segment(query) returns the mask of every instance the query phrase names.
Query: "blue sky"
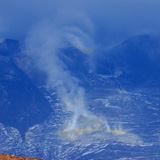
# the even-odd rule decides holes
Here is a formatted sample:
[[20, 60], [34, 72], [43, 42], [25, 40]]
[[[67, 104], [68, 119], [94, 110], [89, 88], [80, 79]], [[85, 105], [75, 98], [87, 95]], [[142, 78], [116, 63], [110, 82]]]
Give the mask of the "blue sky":
[[149, 33], [154, 34], [159, 34], [160, 22], [160, 13], [159, 9], [160, 7], [160, 1], [156, 0], [51, 0], [26, 0], [28, 1], [20, 0], [16, 0], [12, 1], [8, 0], [0, 0], [0, 37], [16, 39], [25, 39], [28, 34], [34, 26], [39, 25], [49, 24], [55, 28], [61, 28], [73, 26], [77, 26], [83, 30], [94, 42], [100, 45], [109, 45], [115, 43], [133, 35]]

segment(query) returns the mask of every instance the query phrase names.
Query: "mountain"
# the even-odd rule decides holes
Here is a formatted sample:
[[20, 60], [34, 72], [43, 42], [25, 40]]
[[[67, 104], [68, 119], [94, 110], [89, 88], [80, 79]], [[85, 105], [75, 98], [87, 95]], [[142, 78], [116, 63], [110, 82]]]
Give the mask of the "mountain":
[[159, 45], [160, 43], [157, 37], [146, 35], [142, 35], [140, 36], [135, 36], [130, 38], [126, 40], [120, 44], [110, 49], [102, 51], [100, 51], [104, 53], [98, 55], [96, 61], [97, 69], [97, 73], [99, 70], [102, 74], [106, 74], [115, 75], [117, 72], [121, 74], [118, 78], [118, 79], [123, 86], [123, 87], [127, 89], [131, 88], [132, 89], [139, 86], [143, 85], [149, 81], [154, 81], [152, 80], [158, 81], [160, 76], [160, 66], [159, 62], [160, 58], [160, 49]]
[[20, 49], [19, 48], [18, 41], [10, 40], [5, 40], [4, 42], [0, 44], [0, 123], [3, 123], [4, 125], [16, 128], [19, 131], [23, 138], [24, 138], [25, 134], [26, 131], [35, 124], [43, 122], [50, 114], [52, 110], [49, 104], [45, 98], [44, 97], [44, 96], [34, 83], [15, 63], [13, 59], [14, 56], [19, 53]]
[[[160, 159], [160, 128], [159, 124], [160, 120], [160, 92], [160, 66], [159, 62], [160, 58], [160, 43], [158, 37], [147, 35], [137, 35], [139, 36], [130, 37], [124, 41], [108, 49], [98, 49], [89, 54], [85, 54], [77, 48], [73, 47], [64, 48], [59, 51], [58, 57], [63, 63], [64, 69], [77, 79], [79, 86], [84, 88], [85, 92], [86, 108], [91, 114], [86, 114], [80, 116], [75, 129], [71, 130], [66, 130], [66, 124], [74, 114], [66, 109], [54, 90], [43, 87], [46, 82], [46, 75], [33, 66], [24, 55], [20, 53], [20, 45], [17, 41], [9, 40], [5, 45], [5, 41], [0, 45], [1, 49], [0, 64], [0, 109], [1, 113], [0, 120], [0, 152], [2, 153], [26, 157], [41, 157], [46, 160], [52, 159], [59, 160], [78, 159], [77, 160], [93, 159], [97, 160], [104, 159], [110, 160], [115, 159]], [[22, 134], [23, 140], [19, 139], [18, 131]]]

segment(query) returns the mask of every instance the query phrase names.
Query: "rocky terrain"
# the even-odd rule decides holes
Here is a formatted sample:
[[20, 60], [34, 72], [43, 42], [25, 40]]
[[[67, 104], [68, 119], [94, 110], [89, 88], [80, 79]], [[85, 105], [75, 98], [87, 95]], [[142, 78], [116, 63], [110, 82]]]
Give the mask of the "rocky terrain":
[[42, 159], [28, 158], [21, 157], [13, 156], [8, 155], [0, 154], [0, 160], [42, 160]]
[[[98, 50], [95, 57], [83, 53], [79, 50], [73, 47], [63, 49], [58, 56], [68, 72], [78, 80], [78, 85], [84, 88], [85, 92], [85, 98], [87, 102], [86, 108], [91, 114], [84, 114], [78, 117], [75, 129], [67, 129], [68, 122], [73, 115], [72, 111], [67, 109], [59, 97], [55, 89], [46, 86], [46, 75], [38, 70], [25, 55], [20, 53], [19, 46], [17, 41], [9, 40], [1, 42], [0, 49], [0, 111], [0, 153], [28, 157], [39, 157], [45, 160], [73, 160], [71, 159], [80, 160], [93, 159], [98, 160], [109, 159], [144, 159], [148, 160], [152, 159], [156, 160], [160, 159], [160, 99], [160, 67], [159, 62], [160, 58], [159, 51], [159, 41], [154, 37], [144, 35], [140, 36], [132, 37], [120, 44], [110, 49], [102, 50]], [[92, 70], [90, 69], [89, 60], [95, 64]], [[58, 73], [63, 76], [64, 73]]]

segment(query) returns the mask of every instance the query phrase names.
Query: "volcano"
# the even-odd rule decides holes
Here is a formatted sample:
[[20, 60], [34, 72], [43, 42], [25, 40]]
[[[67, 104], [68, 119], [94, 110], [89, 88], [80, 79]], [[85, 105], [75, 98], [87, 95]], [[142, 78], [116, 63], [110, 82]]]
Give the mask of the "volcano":
[[[131, 37], [119, 44], [108, 49], [97, 49], [95, 53], [85, 54], [80, 50], [74, 46], [64, 48], [59, 51], [58, 57], [67, 72], [78, 81], [77, 84], [85, 90], [86, 108], [89, 114], [85, 113], [79, 116], [75, 124], [75, 128], [67, 129], [68, 125], [74, 115], [72, 111], [67, 109], [59, 97], [56, 89], [47, 87], [46, 84], [47, 74], [36, 68], [25, 54], [21, 53], [20, 44], [18, 41], [10, 40], [3, 41], [0, 45], [0, 126], [0, 152], [6, 154], [15, 155], [19, 155], [23, 157], [41, 157], [46, 160], [50, 160], [54, 159], [59, 160], [78, 159], [82, 160], [91, 159], [99, 160], [104, 158], [108, 160], [113, 159], [160, 159], [160, 107], [160, 63], [159, 65], [160, 55], [159, 41], [156, 37], [148, 35], [140, 35]], [[63, 77], [64, 72], [58, 72]]]

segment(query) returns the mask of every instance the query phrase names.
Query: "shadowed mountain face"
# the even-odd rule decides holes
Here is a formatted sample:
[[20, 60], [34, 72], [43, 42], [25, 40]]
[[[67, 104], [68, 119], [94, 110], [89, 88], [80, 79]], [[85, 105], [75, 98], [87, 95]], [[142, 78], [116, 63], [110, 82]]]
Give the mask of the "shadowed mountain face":
[[77, 75], [77, 74], [79, 75], [83, 73], [83, 74], [87, 74], [89, 68], [88, 59], [89, 58], [87, 54], [83, 53], [78, 49], [73, 47], [68, 47], [70, 48], [64, 48], [63, 51], [62, 49], [60, 54], [59, 52], [59, 57], [67, 67], [68, 71], [69, 69], [73, 75]]
[[[3, 42], [4, 43], [0, 45], [0, 123], [2, 123], [7, 126], [13, 127], [19, 130], [19, 131], [23, 138], [25, 133], [28, 129], [28, 128], [38, 123], [40, 123], [44, 121], [50, 114], [51, 110], [48, 103], [44, 97], [44, 96], [36, 86], [30, 78], [28, 78], [26, 74], [21, 70], [17, 67], [10, 55], [14, 56], [14, 51], [16, 54], [18, 50], [19, 52], [18, 46], [18, 42], [16, 41], [8, 40]], [[7, 47], [4, 50], [3, 46]]]
[[[101, 74], [102, 75], [106, 75], [112, 77], [112, 81], [117, 81], [119, 86], [123, 87], [124, 89], [129, 90], [135, 89], [141, 86], [147, 85], [150, 86], [159, 86], [160, 68], [159, 59], [160, 61], [160, 42], [158, 38], [153, 36], [145, 35], [131, 37], [118, 45], [115, 46], [110, 49], [106, 50], [96, 50], [95, 53], [88, 55], [83, 53], [77, 49], [73, 48], [66, 48], [61, 51], [63, 52], [59, 54], [59, 58], [63, 61], [71, 73], [73, 75], [80, 79], [80, 83], [87, 87], [85, 79], [90, 77], [96, 81], [96, 85], [101, 85], [101, 81], [100, 83], [97, 78], [96, 80], [97, 75]], [[91, 74], [89, 73], [91, 70]]]
[[0, 54], [3, 55], [9, 56], [13, 56], [17, 53], [21, 51], [20, 50], [19, 42], [15, 40], [5, 39], [6, 40], [1, 40], [0, 45]]
[[151, 80], [158, 80], [160, 76], [160, 66], [159, 62], [160, 58], [160, 45], [159, 40], [155, 37], [144, 35], [142, 36], [138, 36], [132, 37], [119, 45], [111, 49], [106, 51], [102, 51], [102, 54], [99, 54], [99, 55], [95, 62], [96, 62], [97, 72], [99, 72], [102, 74], [115, 75], [115, 77], [118, 72], [119, 74], [118, 79], [123, 85], [126, 89], [129, 88], [134, 88], [144, 84]]

